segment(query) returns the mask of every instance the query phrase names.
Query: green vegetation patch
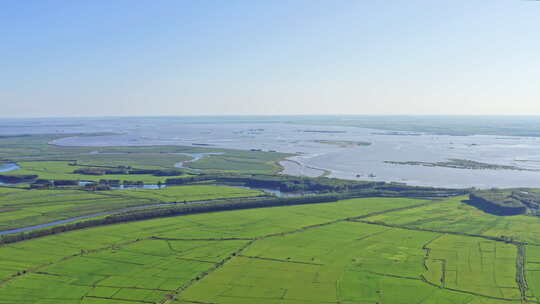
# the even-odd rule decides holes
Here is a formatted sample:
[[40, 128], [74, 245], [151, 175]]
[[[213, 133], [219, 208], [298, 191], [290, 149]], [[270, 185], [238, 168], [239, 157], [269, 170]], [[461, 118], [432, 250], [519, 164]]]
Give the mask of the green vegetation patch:
[[37, 175], [39, 179], [52, 180], [70, 180], [97, 181], [102, 179], [126, 181], [141, 181], [147, 184], [156, 184], [165, 180], [165, 177], [161, 176], [155, 176], [151, 174], [138, 174], [134, 175], [128, 174], [116, 174], [98, 175], [80, 174], [74, 173], [75, 170], [88, 167], [84, 167], [73, 165], [71, 161], [22, 161], [17, 164], [22, 168], [6, 175]]
[[195, 201], [229, 198], [248, 197], [262, 195], [260, 191], [246, 189], [234, 187], [207, 185], [193, 185], [189, 186], [176, 186], [163, 188], [158, 190], [148, 189], [117, 190], [92, 192], [77, 190], [25, 190], [10, 188], [0, 188], [0, 230], [4, 230], [31, 225], [36, 225], [79, 216], [135, 206], [172, 202]]
[[99, 248], [110, 247], [117, 244], [155, 236], [164, 238], [179, 239], [195, 239], [252, 238], [299, 229], [306, 226], [314, 225], [391, 209], [416, 205], [426, 201], [398, 198], [374, 198], [370, 199], [354, 199], [341, 201], [334, 203], [242, 210], [173, 217], [106, 226], [74, 231], [8, 245], [0, 246], [0, 281], [25, 270], [31, 269], [83, 251], [91, 251]]
[[530, 292], [529, 297], [530, 300], [534, 300], [540, 303], [540, 247], [536, 246], [527, 246], [526, 251], [526, 262], [527, 262], [525, 267], [526, 271], [526, 278], [528, 287]]
[[82, 248], [79, 255], [65, 258], [50, 265], [41, 267], [34, 273], [23, 276], [0, 286], [0, 303], [23, 299], [28, 303], [38, 302], [42, 299], [55, 299], [60, 303], [77, 303], [86, 298], [104, 298], [116, 301], [128, 300], [156, 303], [197, 276], [207, 271], [246, 243], [245, 241], [227, 241], [219, 242], [146, 240], [124, 245], [119, 245], [92, 252], [85, 252]]
[[314, 142], [320, 143], [323, 144], [334, 145], [343, 148], [348, 148], [358, 146], [368, 146], [372, 144], [370, 142], [362, 141], [357, 141], [337, 140], [315, 140]]
[[341, 222], [294, 233], [272, 237], [257, 241], [212, 274], [199, 281], [180, 295], [179, 299], [186, 302], [235, 304], [252, 303], [406, 303], [499, 303], [498, 299], [484, 302], [483, 297], [439, 288], [429, 284], [422, 279], [426, 252], [423, 246], [441, 235], [435, 233], [413, 231], [349, 222]]
[[[252, 151], [184, 146], [138, 146], [116, 147], [81, 147], [59, 146], [53, 144], [56, 139], [72, 136], [89, 136], [112, 135], [103, 133], [96, 134], [44, 134], [0, 137], [0, 162], [16, 162], [23, 166], [23, 170], [14, 171], [9, 174], [27, 174], [23, 172], [40, 172], [40, 178], [49, 179], [76, 179], [89, 180], [72, 176], [73, 167], [68, 168], [67, 164], [76, 160], [79, 165], [102, 166], [127, 166], [143, 169], [173, 169], [178, 162], [188, 162], [189, 166], [198, 169], [207, 169], [215, 171], [250, 173], [275, 173], [281, 169], [277, 162], [292, 154], [274, 152]], [[193, 158], [192, 154], [209, 153], [223, 153], [219, 155], [209, 155], [195, 162], [189, 162]], [[45, 164], [27, 164], [34, 160], [45, 161], [60, 161], [60, 165], [49, 162]], [[147, 176], [142, 179], [147, 183], [157, 183], [160, 178]], [[111, 177], [110, 179], [141, 180], [139, 175], [133, 178], [122, 176], [115, 178]]]
[[108, 152], [109, 154], [100, 153], [77, 155], [77, 164], [88, 166], [125, 166], [123, 167], [129, 166], [144, 169], [167, 169], [174, 168], [176, 163], [190, 160], [191, 156], [180, 154], [164, 153], [154, 152], [144, 153], [131, 152], [128, 150], [125, 152]]
[[[447, 235], [440, 233], [363, 223], [357, 221], [406, 213], [432, 216], [439, 207], [443, 215], [455, 203], [488, 217], [494, 217], [462, 203], [458, 200], [431, 203], [421, 200], [398, 198], [369, 198], [344, 200], [333, 203], [228, 211], [164, 218], [78, 230], [0, 246], [0, 303], [159, 303], [174, 294], [176, 303], [217, 303], [221, 304], [274, 303], [298, 304], [303, 303], [371, 303], [484, 304], [519, 303], [521, 299], [516, 280], [516, 246], [476, 237]], [[527, 273], [534, 271], [533, 252], [527, 262]]]
[[441, 167], [457, 169], [484, 170], [506, 170], [529, 171], [537, 171], [539, 170], [527, 169], [515, 166], [508, 165], [504, 165], [492, 164], [469, 160], [461, 159], [449, 159], [448, 161], [440, 162], [434, 162], [412, 161], [385, 161], [385, 163], [399, 165], [411, 165], [416, 166], [437, 167]]
[[499, 216], [486, 213], [472, 206], [468, 205], [463, 202], [467, 197], [462, 196], [449, 199], [430, 205], [410, 210], [405, 210], [369, 217], [367, 220], [371, 221], [424, 229], [483, 235], [497, 237], [501, 237], [506, 239], [540, 244], [540, 236], [537, 231], [540, 231], [540, 219], [537, 217], [521, 215], [513, 216]]
[[461, 290], [483, 295], [506, 299], [521, 300], [519, 287], [516, 282], [516, 258], [517, 250], [515, 245], [472, 237], [449, 235], [443, 235], [424, 246], [428, 252], [426, 263], [426, 271], [425, 278], [430, 282], [441, 287], [456, 290]]
[[199, 170], [205, 170], [213, 172], [243, 172], [264, 174], [265, 173], [278, 173], [282, 168], [276, 163], [280, 160], [291, 154], [287, 154], [274, 152], [250, 151], [236, 151], [233, 153], [227, 153], [220, 155], [209, 155], [199, 160], [187, 163], [187, 167]]

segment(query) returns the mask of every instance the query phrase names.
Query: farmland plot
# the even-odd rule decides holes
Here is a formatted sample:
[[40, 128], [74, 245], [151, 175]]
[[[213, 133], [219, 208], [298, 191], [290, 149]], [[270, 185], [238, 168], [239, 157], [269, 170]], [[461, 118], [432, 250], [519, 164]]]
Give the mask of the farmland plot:
[[[224, 266], [195, 284], [180, 295], [179, 301], [202, 303], [239, 304], [248, 303], [379, 303], [499, 303], [508, 302], [460, 291], [453, 291], [428, 284], [422, 277], [425, 270], [424, 261], [426, 257], [425, 245], [442, 236], [436, 233], [413, 231], [359, 223], [342, 222], [287, 235], [267, 238], [255, 242]], [[509, 267], [516, 266], [513, 260]], [[516, 303], [520, 301], [518, 292]]]
[[153, 303], [158, 302], [194, 278], [219, 264], [223, 259], [244, 245], [246, 241], [180, 241], [146, 240], [95, 252], [82, 253], [76, 257], [68, 258], [44, 267], [40, 267], [38, 271], [6, 283], [0, 287], [0, 303], [40, 303], [49, 301], [59, 303], [87, 303], [96, 300], [109, 300], [108, 304], [118, 301]]
[[426, 261], [427, 270], [425, 276], [428, 281], [445, 288], [465, 291], [477, 294], [505, 299], [519, 300], [521, 296], [519, 288], [516, 282], [516, 259], [517, 249], [514, 245], [477, 238], [452, 235], [443, 235], [427, 245], [428, 255]]

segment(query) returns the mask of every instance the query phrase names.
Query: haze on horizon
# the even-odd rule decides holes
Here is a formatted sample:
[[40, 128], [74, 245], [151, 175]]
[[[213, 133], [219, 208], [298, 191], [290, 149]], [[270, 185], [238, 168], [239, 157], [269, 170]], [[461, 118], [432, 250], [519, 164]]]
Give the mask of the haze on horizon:
[[0, 117], [172, 115], [301, 114], [469, 114], [504, 115], [540, 114], [540, 38], [540, 2], [512, 0], [464, 0], [442, 1], [418, 0], [370, 1], [315, 1], [311, 0], [279, 1], [70, 1], [5, 1], [0, 6]]

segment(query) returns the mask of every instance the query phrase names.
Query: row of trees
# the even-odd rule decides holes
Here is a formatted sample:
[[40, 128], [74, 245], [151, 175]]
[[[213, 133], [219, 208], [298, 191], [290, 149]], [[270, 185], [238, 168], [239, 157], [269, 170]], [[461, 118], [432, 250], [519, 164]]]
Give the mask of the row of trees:
[[235, 200], [208, 203], [186, 204], [173, 207], [134, 211], [126, 213], [112, 215], [102, 218], [94, 219], [37, 230], [15, 234], [5, 235], [0, 238], [0, 244], [7, 244], [21, 241], [85, 228], [134, 221], [165, 217], [202, 213], [233, 210], [282, 206], [331, 202], [334, 202], [344, 197], [335, 195], [323, 195], [319, 196], [311, 196], [279, 199], [275, 198]]
[[477, 191], [469, 194], [469, 200], [465, 202], [471, 205], [477, 207], [477, 208], [489, 213], [499, 215], [514, 215], [523, 214], [527, 213], [527, 207], [522, 203], [516, 200], [512, 199], [506, 199], [506, 196], [500, 198], [491, 194], [486, 193], [488, 192]]
[[441, 188], [422, 187], [408, 186], [404, 184], [379, 182], [367, 182], [336, 179], [324, 177], [313, 178], [277, 175], [243, 175], [201, 174], [193, 177], [177, 178], [170, 178], [166, 180], [166, 185], [182, 185], [206, 181], [212, 181], [217, 183], [234, 184], [257, 188], [266, 188], [279, 190], [283, 192], [303, 192], [326, 193], [339, 193], [365, 191], [369, 190], [406, 193], [415, 193], [421, 196], [442, 196], [455, 195], [467, 193], [467, 190], [457, 190]]
[[39, 175], [0, 175], [0, 182], [8, 184], [29, 183], [31, 183], [37, 180], [38, 176]]
[[103, 225], [157, 218], [200, 213], [245, 209], [273, 207], [294, 205], [335, 202], [342, 199], [366, 197], [435, 197], [457, 195], [463, 194], [465, 190], [449, 190], [421, 187], [412, 187], [386, 186], [377, 184], [378, 188], [374, 187], [339, 193], [324, 194], [284, 198], [262, 198], [240, 199], [232, 199], [225, 201], [191, 204], [186, 203], [177, 205], [173, 207], [139, 210], [126, 213], [111, 215], [103, 218], [93, 219], [75, 223], [57, 226], [45, 229], [10, 235], [3, 236], [0, 240], [0, 244], [10, 243], [68, 231]]

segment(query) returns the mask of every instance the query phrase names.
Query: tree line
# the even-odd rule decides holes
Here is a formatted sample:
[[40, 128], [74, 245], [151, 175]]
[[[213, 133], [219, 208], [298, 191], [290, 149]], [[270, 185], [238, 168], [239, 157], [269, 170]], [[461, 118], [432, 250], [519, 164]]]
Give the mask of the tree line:
[[5, 235], [0, 238], [0, 244], [6, 244], [74, 230], [104, 225], [166, 217], [203, 213], [247, 209], [274, 207], [321, 203], [327, 203], [336, 202], [343, 199], [373, 197], [409, 197], [413, 198], [417, 197], [430, 198], [435, 197], [457, 195], [464, 194], [458, 190], [454, 190], [451, 192], [442, 192], [439, 190], [426, 191], [425, 189], [413, 189], [418, 187], [416, 187], [403, 191], [398, 188], [382, 190], [372, 189], [367, 189], [341, 193], [334, 193], [284, 198], [272, 197], [244, 199], [232, 199], [224, 201], [191, 204], [179, 202], [170, 202], [179, 204], [172, 207], [163, 207], [151, 209], [138, 210], [124, 213], [110, 215], [102, 218], [92, 219], [74, 223], [65, 224], [43, 229], [15, 234]]

